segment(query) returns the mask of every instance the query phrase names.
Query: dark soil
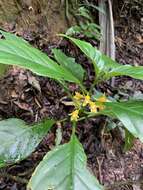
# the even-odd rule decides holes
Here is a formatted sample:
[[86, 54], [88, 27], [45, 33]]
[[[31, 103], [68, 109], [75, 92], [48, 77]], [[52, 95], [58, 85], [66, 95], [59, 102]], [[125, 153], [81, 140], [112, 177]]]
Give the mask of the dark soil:
[[[111, 189], [118, 190], [142, 190], [143, 172], [143, 146], [139, 140], [135, 140], [133, 148], [129, 151], [123, 153], [123, 148], [124, 142], [120, 135], [117, 135], [118, 130], [116, 129], [108, 133], [104, 130], [105, 118], [99, 118], [83, 121], [78, 124], [77, 134], [87, 154], [88, 161], [88, 165], [92, 172], [96, 175], [100, 182]], [[0, 119], [4, 119], [12, 117], [20, 118], [31, 124], [48, 117], [58, 119], [58, 120], [64, 118], [69, 113], [71, 108], [63, 104], [61, 99], [67, 95], [56, 82], [42, 77], [38, 77], [25, 70], [14, 67], [12, 67], [4, 78], [0, 80], [0, 87], [1, 91], [0, 96]], [[143, 16], [139, 6], [135, 6], [133, 10], [131, 3], [122, 3], [118, 6], [118, 17], [115, 21], [116, 43], [117, 52], [116, 53], [117, 60], [122, 64], [143, 65], [143, 56], [142, 52], [143, 42]], [[26, 190], [26, 186], [25, 181], [19, 181], [15, 176], [20, 177], [23, 179], [29, 179], [33, 171], [37, 165], [42, 159], [46, 152], [52, 149], [55, 144], [56, 130], [59, 126], [62, 130], [63, 139], [62, 143], [68, 142], [71, 131], [71, 126], [69, 122], [58, 124], [53, 127], [51, 132], [47, 135], [32, 155], [22, 162], [1, 170], [0, 176], [0, 190]], [[143, 83], [140, 81], [134, 80], [128, 77], [116, 78], [115, 87], [111, 88], [109, 84], [105, 83], [97, 88], [111, 95], [115, 96], [115, 92], [121, 98], [128, 99], [130, 94], [133, 98], [142, 97], [143, 99]], [[87, 85], [92, 81], [93, 77], [92, 69], [87, 60], [73, 45], [63, 40], [58, 46], [59, 47], [68, 54], [77, 57], [77, 62], [81, 63], [87, 69], [88, 77], [86, 83]], [[50, 44], [38, 34], [32, 33], [30, 35], [25, 33], [24, 37], [32, 44], [50, 55], [52, 48], [57, 46], [57, 44]], [[70, 85], [71, 92], [74, 92], [78, 87], [74, 85]], [[90, 40], [93, 45], [98, 45], [95, 41]], [[8, 177], [3, 177], [8, 174]]]

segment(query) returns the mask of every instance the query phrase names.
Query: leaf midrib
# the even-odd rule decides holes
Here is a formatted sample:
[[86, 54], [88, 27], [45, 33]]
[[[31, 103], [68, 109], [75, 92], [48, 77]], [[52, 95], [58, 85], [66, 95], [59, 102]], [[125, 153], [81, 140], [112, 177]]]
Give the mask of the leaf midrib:
[[[137, 107], [133, 107], [127, 108], [129, 107], [124, 107], [118, 104], [111, 104], [115, 107], [118, 108], [118, 107], [122, 109], [130, 112], [135, 113], [138, 115], [139, 115], [143, 116], [143, 111], [142, 113], [137, 111], [133, 109], [132, 110], [129, 108], [135, 108]], [[111, 107], [112, 109], [112, 106]]]
[[[34, 62], [37, 63], [41, 62], [40, 64], [44, 66], [47, 66], [47, 61], [49, 60], [45, 60], [45, 55], [46, 57], [46, 59], [50, 57], [46, 56], [47, 55], [37, 49], [33, 47], [22, 43], [22, 45], [21, 43], [19, 47], [18, 44], [10, 40], [10, 41], [6, 39], [7, 40], [3, 40], [3, 42], [5, 46], [6, 47], [10, 50], [11, 50], [19, 55], [19, 51], [18, 53], [17, 49], [20, 49], [22, 52], [23, 50], [21, 47], [25, 48], [24, 49], [24, 52], [25, 56], [21, 56], [21, 57], [26, 58], [28, 57], [30, 61], [31, 59], [33, 62], [33, 57], [31, 57], [31, 54], [35, 54], [32, 56], [36, 56], [39, 57], [37, 58], [41, 60], [38, 61], [37, 62], [34, 58]], [[41, 54], [41, 56], [40, 58], [38, 54]], [[29, 51], [29, 52], [25, 49], [27, 48]], [[37, 51], [37, 55], [35, 51], [35, 49]], [[9, 53], [9, 52], [5, 50], [5, 51]], [[11, 45], [11, 46], [9, 45], [10, 43]], [[44, 59], [43, 57], [44, 55]]]

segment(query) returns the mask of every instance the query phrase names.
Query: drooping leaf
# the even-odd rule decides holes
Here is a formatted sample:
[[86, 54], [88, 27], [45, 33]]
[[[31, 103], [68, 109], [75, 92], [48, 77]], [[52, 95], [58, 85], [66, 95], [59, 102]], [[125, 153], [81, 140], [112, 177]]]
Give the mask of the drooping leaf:
[[114, 116], [120, 120], [128, 131], [133, 135], [136, 137], [138, 137], [143, 143], [143, 101], [131, 101], [127, 102], [107, 102], [105, 107], [104, 114], [110, 116], [110, 114]]
[[38, 190], [40, 189], [45, 190], [49, 189], [68, 190], [100, 190], [104, 188], [98, 183], [98, 182], [94, 176], [92, 176], [86, 167], [86, 156], [82, 147], [82, 146], [76, 137], [73, 137], [69, 143], [59, 146], [53, 150], [48, 153], [47, 154], [38, 166], [32, 176], [28, 185], [28, 189], [34, 190]]
[[74, 58], [69, 57], [64, 54], [60, 49], [54, 49], [52, 50], [54, 54], [54, 56], [55, 58], [58, 63], [67, 69], [76, 77], [82, 82], [83, 81], [84, 73], [85, 72], [81, 65], [76, 63]]
[[5, 165], [17, 162], [24, 159], [25, 158], [31, 154], [35, 149], [42, 139], [46, 134], [54, 123], [54, 121], [52, 120], [47, 120], [44, 122], [30, 126], [26, 125], [23, 120], [17, 119], [8, 119], [6, 120], [0, 121], [0, 167], [2, 167]]
[[100, 52], [96, 47], [94, 47], [89, 43], [82, 40], [77, 39], [70, 37], [66, 35], [60, 35], [67, 38], [73, 42], [77, 47], [79, 47], [80, 50], [91, 60], [95, 67], [97, 67], [97, 71], [101, 71], [103, 70], [105, 71], [111, 67], [109, 66], [117, 66], [115, 61], [114, 61], [105, 55]]
[[60, 35], [67, 38], [71, 40], [75, 45], [79, 47], [82, 52], [91, 60], [94, 65], [94, 66], [96, 73], [104, 73], [104, 77], [103, 80], [108, 79], [109, 79], [114, 76], [129, 76], [136, 79], [140, 79], [143, 80], [143, 66], [136, 66], [126, 65], [122, 65], [113, 60], [107, 56], [103, 54], [89, 43], [81, 40], [70, 37], [65, 35]]
[[41, 76], [45, 76], [58, 80], [65, 80], [71, 82], [80, 83], [80, 81], [74, 76], [73, 76], [71, 72], [62, 66], [59, 65], [51, 59], [48, 56], [37, 49], [33, 47], [24, 40], [12, 34], [1, 31], [5, 38], [0, 40], [0, 63], [10, 65], [15, 65], [28, 69], [37, 74]]

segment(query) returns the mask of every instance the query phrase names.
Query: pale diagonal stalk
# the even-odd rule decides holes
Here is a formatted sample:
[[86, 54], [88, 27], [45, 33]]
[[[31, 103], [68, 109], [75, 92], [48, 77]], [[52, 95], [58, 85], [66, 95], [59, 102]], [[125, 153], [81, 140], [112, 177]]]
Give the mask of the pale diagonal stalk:
[[71, 139], [75, 136], [76, 128], [77, 123], [74, 121], [72, 124], [72, 134]]
[[79, 118], [78, 121], [80, 121], [90, 118], [97, 116], [98, 116], [102, 113], [99, 112], [99, 113], [90, 114]]

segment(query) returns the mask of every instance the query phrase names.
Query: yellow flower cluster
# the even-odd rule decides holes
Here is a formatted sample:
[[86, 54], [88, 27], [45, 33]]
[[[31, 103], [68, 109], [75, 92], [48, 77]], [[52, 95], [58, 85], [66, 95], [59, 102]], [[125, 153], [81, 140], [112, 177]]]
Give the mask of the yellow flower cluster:
[[79, 117], [78, 113], [79, 115], [79, 110], [77, 110], [73, 111], [70, 115], [71, 115], [71, 121], [77, 121]]
[[104, 104], [107, 100], [106, 96], [104, 95], [98, 98], [96, 102], [94, 102], [92, 101], [90, 96], [87, 94], [88, 95], [83, 95], [78, 92], [76, 92], [73, 98], [75, 102], [74, 101], [75, 106], [77, 109], [73, 111], [70, 115], [71, 117], [71, 121], [77, 121], [79, 117], [79, 112], [82, 107], [88, 106], [90, 110], [91, 113], [97, 113], [99, 109], [100, 110], [103, 110], [105, 108]]

